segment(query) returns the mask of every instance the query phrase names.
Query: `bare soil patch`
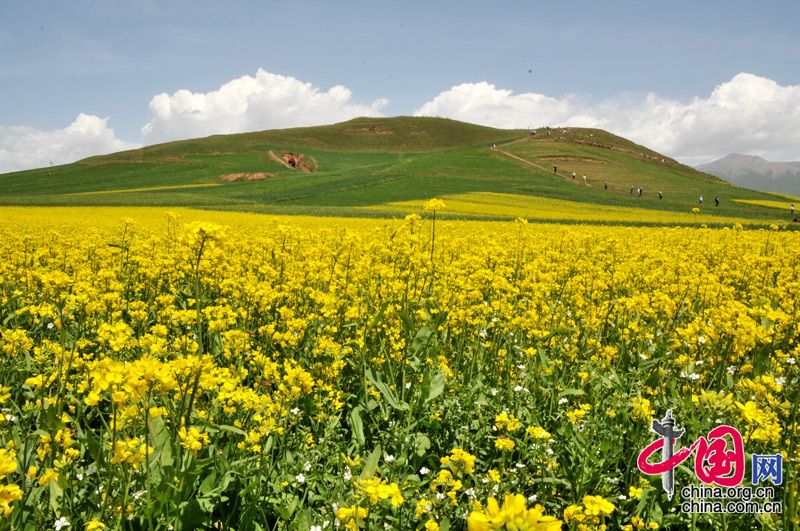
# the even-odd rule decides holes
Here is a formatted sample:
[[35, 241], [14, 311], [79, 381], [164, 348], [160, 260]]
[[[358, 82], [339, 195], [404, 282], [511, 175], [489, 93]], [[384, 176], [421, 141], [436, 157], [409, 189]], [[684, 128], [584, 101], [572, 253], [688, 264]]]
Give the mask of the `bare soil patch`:
[[535, 158], [543, 160], [578, 162], [583, 162], [597, 164], [607, 164], [607, 162], [602, 160], [590, 157], [586, 157], [565, 155], [542, 155]]
[[392, 130], [386, 127], [368, 126], [368, 127], [353, 129], [346, 129], [345, 131], [349, 133], [361, 133], [384, 134], [382, 135], [390, 134], [394, 134]]
[[218, 178], [221, 181], [225, 182], [258, 181], [274, 177], [274, 175], [269, 173], [259, 172], [253, 173], [235, 173], [223, 175]]
[[313, 158], [308, 157], [301, 153], [284, 152], [281, 158], [284, 164], [305, 173], [311, 173], [317, 170], [317, 163]]

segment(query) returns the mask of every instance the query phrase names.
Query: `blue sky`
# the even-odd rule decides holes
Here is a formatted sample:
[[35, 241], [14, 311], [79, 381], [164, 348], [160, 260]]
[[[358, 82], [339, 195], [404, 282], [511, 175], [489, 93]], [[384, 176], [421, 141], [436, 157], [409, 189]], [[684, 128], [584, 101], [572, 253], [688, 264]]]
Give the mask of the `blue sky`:
[[[4, 0], [0, 5], [0, 170], [41, 164], [42, 144], [73, 143], [74, 150], [50, 154], [58, 160], [97, 151], [252, 127], [314, 124], [316, 116], [306, 109], [314, 94], [291, 98], [306, 83], [323, 95], [340, 84], [350, 91], [319, 103], [317, 124], [362, 112], [385, 115], [434, 114], [499, 126], [588, 125], [607, 128], [688, 161], [702, 161], [735, 150], [785, 159], [800, 156], [792, 146], [800, 145], [789, 131], [798, 129], [800, 78], [800, 2], [686, 1], [458, 2], [304, 2], [149, 0]], [[171, 98], [180, 90], [206, 96], [247, 75], [257, 87], [233, 87], [190, 109], [173, 99], [162, 100], [164, 114], [158, 115], [150, 104], [159, 93]], [[730, 110], [727, 122], [713, 112], [732, 100], [713, 95], [719, 86], [728, 87], [738, 103], [748, 108]], [[263, 114], [229, 118], [224, 112], [239, 96]], [[751, 112], [751, 126], [729, 124], [744, 112]], [[663, 127], [679, 129], [681, 140], [665, 138]], [[699, 136], [690, 134], [693, 123], [705, 130]], [[286, 93], [279, 99], [268, 95], [276, 90]], [[189, 110], [195, 118], [177, 116]], [[282, 79], [256, 74], [259, 70]], [[692, 145], [705, 141], [705, 150]]]

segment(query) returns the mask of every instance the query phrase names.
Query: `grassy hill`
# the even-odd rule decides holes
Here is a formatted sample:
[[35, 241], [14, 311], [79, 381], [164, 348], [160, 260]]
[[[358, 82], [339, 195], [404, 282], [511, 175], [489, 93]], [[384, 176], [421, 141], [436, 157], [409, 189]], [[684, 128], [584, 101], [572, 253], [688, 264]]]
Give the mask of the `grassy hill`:
[[[782, 213], [757, 203], [774, 197], [734, 186], [610, 133], [594, 129], [501, 130], [438, 118], [360, 118], [333, 125], [216, 136], [168, 143], [84, 160], [72, 164], [0, 175], [0, 205], [160, 205], [303, 214], [390, 215], [417, 208], [420, 201], [435, 197], [469, 197], [472, 205], [464, 211], [452, 210], [450, 216], [503, 218], [517, 216], [526, 209], [543, 209], [543, 201], [562, 201], [548, 206], [565, 210], [560, 218], [569, 219], [576, 202], [582, 208], [607, 207], [601, 211], [632, 209], [687, 215], [704, 194], [704, 222], [717, 215], [721, 223], [735, 217], [756, 220], [780, 219]], [[316, 171], [307, 174], [283, 162], [286, 152], [302, 157]], [[467, 194], [504, 194], [502, 204], [514, 204], [514, 209], [480, 207], [491, 196], [471, 196]], [[629, 190], [640, 187], [645, 191], [640, 197]], [[720, 207], [714, 207], [714, 196], [720, 197]]]

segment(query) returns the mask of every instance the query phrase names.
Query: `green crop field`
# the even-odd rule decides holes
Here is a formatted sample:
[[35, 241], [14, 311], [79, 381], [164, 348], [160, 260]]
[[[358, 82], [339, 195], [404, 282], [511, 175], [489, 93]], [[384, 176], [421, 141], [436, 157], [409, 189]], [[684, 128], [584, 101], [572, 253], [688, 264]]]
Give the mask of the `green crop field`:
[[[699, 206], [703, 223], [726, 223], [735, 218], [757, 223], [788, 221], [788, 215], [766, 205], [774, 196], [736, 187], [610, 133], [593, 129], [500, 130], [445, 119], [400, 117], [396, 118], [360, 118], [333, 125], [218, 136], [168, 143], [89, 159], [65, 165], [0, 175], [0, 205], [143, 206], [180, 206], [275, 213], [362, 216], [397, 216], [405, 207], [430, 198], [475, 193], [510, 194], [533, 197], [531, 209], [547, 200], [560, 200], [530, 217], [569, 220], [570, 207], [557, 215], [543, 214], [572, 202], [609, 207], [614, 212], [633, 209], [618, 218], [627, 223], [641, 211], [678, 212], [680, 216], [657, 215], [654, 219], [681, 220]], [[513, 209], [496, 208], [465, 212], [442, 210], [442, 216], [502, 219], [527, 216], [519, 204]], [[290, 152], [305, 159], [315, 171], [307, 173], [284, 164], [279, 158]]]

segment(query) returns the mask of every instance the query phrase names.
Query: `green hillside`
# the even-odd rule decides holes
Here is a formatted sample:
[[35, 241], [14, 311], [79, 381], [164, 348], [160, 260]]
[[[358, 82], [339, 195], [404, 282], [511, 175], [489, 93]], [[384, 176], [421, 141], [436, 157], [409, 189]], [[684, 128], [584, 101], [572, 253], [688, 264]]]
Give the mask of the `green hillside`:
[[[397, 203], [418, 201], [440, 196], [490, 192], [557, 200], [576, 201], [584, 204], [688, 213], [704, 195], [703, 215], [767, 220], [780, 219], [781, 213], [751, 201], [770, 200], [770, 195], [739, 188], [612, 134], [594, 129], [501, 130], [440, 118], [360, 118], [333, 125], [216, 136], [168, 143], [84, 160], [73, 164], [0, 175], [0, 205], [164, 205], [286, 213], [368, 215], [397, 215]], [[286, 163], [293, 155], [312, 172], [304, 172]], [[515, 217], [496, 209], [485, 214], [493, 218]], [[629, 191], [642, 187], [643, 195]], [[714, 197], [719, 196], [720, 206], [714, 206]]]

